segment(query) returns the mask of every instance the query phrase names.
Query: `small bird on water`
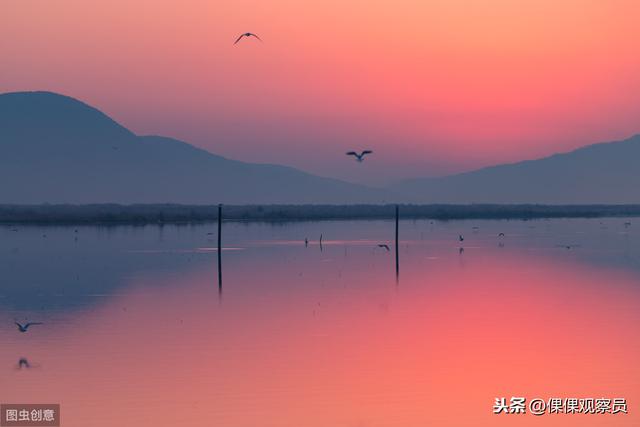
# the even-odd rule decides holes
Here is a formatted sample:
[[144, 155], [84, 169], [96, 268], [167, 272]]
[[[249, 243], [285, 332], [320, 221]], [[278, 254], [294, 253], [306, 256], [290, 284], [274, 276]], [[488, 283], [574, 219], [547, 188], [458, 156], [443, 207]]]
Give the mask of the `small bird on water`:
[[40, 325], [43, 323], [39, 322], [30, 322], [23, 325], [17, 322], [13, 322], [17, 325], [18, 329], [21, 333], [25, 333], [27, 332], [29, 327], [35, 325]]
[[578, 244], [558, 244], [560, 245], [556, 245], [556, 247], [564, 248], [568, 250], [578, 247], [582, 246]]
[[390, 251], [390, 249], [388, 245], [386, 244], [378, 244], [377, 246], [381, 248], [387, 249], [386, 250], [386, 251]]
[[257, 35], [253, 33], [247, 32], [248, 33], [244, 33], [239, 36], [234, 43], [234, 45], [238, 43], [243, 37], [247, 37], [247, 38], [251, 37], [255, 37], [257, 39], [262, 42], [262, 40]]
[[353, 151], [347, 152], [346, 155], [355, 156], [356, 159], [359, 163], [363, 161], [364, 160], [364, 156], [368, 154], [372, 154], [374, 152], [370, 150], [365, 150], [358, 154], [357, 152]]
[[26, 358], [22, 357], [24, 358], [20, 358], [18, 364], [18, 369], [27, 368], [27, 369], [31, 368], [31, 366], [29, 362]]
[[459, 235], [459, 240], [460, 242], [464, 241], [464, 239], [463, 235]]

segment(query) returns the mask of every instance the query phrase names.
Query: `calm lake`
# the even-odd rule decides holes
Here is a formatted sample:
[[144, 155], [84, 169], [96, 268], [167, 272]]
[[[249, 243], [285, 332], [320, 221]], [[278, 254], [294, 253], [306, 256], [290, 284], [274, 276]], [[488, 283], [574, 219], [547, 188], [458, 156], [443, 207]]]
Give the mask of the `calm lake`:
[[[516, 221], [400, 221], [400, 274], [396, 278], [393, 221], [347, 221], [276, 224], [223, 224], [223, 289], [219, 293], [217, 273], [216, 225], [79, 227], [0, 226], [0, 403], [61, 403], [62, 426], [219, 426], [232, 427], [283, 426], [299, 427], [354, 426], [639, 426], [640, 416], [640, 218]], [[496, 396], [536, 398], [626, 398], [629, 414], [492, 414]], [[21, 334], [13, 322], [44, 322]], [[390, 252], [377, 244], [389, 244]]]

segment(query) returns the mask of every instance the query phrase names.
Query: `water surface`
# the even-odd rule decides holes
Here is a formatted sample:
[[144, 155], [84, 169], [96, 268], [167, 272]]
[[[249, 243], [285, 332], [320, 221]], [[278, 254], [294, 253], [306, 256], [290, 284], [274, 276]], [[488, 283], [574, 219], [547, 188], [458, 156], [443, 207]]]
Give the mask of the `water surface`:
[[[544, 221], [401, 221], [400, 276], [395, 275], [392, 221], [346, 221], [282, 224], [224, 224], [224, 280], [222, 292], [217, 287], [216, 225], [121, 227], [0, 226], [0, 403], [62, 403], [63, 426], [386, 426], [639, 426], [640, 376], [640, 219], [548, 220]], [[629, 415], [492, 415], [494, 397], [625, 397], [629, 404]], [[45, 322], [21, 335], [13, 320]], [[27, 358], [32, 368], [18, 369], [18, 359]], [[380, 243], [390, 244], [391, 252], [376, 246]]]

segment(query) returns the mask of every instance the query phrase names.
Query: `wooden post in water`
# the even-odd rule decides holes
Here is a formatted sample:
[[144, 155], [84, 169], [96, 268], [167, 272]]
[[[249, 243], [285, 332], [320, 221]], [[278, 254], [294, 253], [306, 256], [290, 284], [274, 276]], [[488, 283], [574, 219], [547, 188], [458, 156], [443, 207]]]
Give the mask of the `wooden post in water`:
[[219, 292], [223, 291], [222, 290], [222, 241], [221, 237], [222, 229], [222, 204], [218, 204], [218, 236], [217, 245], [218, 267], [218, 276]]
[[399, 275], [399, 207], [397, 204], [395, 207], [395, 255], [396, 275], [396, 279]]

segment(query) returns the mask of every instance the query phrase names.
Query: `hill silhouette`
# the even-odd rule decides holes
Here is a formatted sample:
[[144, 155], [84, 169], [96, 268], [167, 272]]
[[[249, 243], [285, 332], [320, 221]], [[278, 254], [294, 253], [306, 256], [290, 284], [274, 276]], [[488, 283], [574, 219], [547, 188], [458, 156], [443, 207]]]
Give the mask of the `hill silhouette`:
[[631, 204], [640, 203], [640, 192], [637, 187], [640, 182], [640, 169], [637, 164], [640, 157], [640, 134], [623, 141], [594, 144], [567, 153], [557, 154], [545, 158], [489, 167], [470, 172], [435, 178], [421, 178], [402, 181], [392, 188], [397, 191], [412, 196], [425, 203], [528, 203], [551, 204]]
[[538, 159], [490, 167], [451, 176], [405, 180], [387, 189], [378, 189], [313, 175], [285, 166], [249, 163], [228, 159], [174, 139], [157, 136], [138, 136], [93, 107], [72, 98], [49, 92], [17, 92], [0, 95], [0, 181], [0, 204], [70, 203], [75, 204], [103, 203], [254, 204], [346, 204], [398, 202], [436, 203], [545, 204], [640, 204], [640, 193], [636, 189], [640, 174], [637, 162], [640, 157], [640, 135], [623, 141], [595, 144], [569, 152]]
[[174, 203], [197, 204], [226, 203], [334, 203], [381, 202], [388, 196], [385, 191], [308, 174], [293, 168], [278, 165], [246, 163], [225, 158], [174, 139], [157, 136], [138, 136], [93, 107], [72, 98], [48, 92], [17, 92], [0, 95], [0, 178], [5, 184], [0, 189], [0, 203]]

